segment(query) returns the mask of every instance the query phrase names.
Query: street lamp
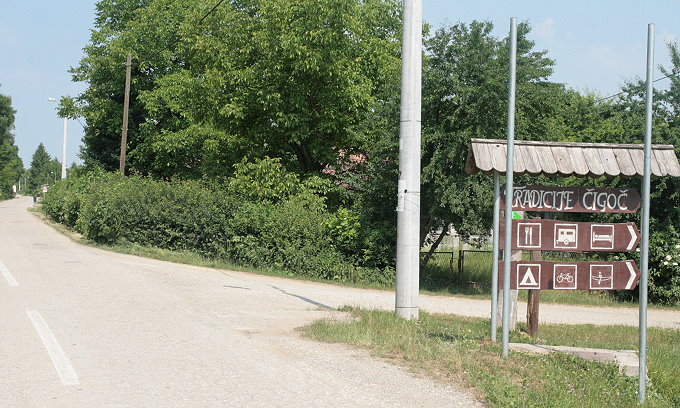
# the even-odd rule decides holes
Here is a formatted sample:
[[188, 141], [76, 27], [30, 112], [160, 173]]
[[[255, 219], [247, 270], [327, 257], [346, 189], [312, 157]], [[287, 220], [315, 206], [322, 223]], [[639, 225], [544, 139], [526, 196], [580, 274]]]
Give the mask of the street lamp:
[[[67, 130], [68, 118], [64, 116], [63, 121], [63, 135], [62, 152], [62, 156], [61, 179], [66, 178], [66, 159], [67, 137]], [[48, 98], [48, 102], [57, 102], [56, 98]]]

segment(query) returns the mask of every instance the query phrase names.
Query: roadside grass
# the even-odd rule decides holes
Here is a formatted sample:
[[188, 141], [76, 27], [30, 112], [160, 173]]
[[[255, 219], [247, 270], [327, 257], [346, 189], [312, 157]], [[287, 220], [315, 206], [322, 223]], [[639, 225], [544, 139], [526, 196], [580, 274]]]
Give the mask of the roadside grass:
[[[539, 334], [538, 339], [530, 340], [537, 344], [543, 344], [610, 349], [622, 349], [637, 350], [639, 342], [639, 332], [636, 327], [620, 326], [570, 325], [544, 325], [539, 326]], [[662, 394], [667, 399], [673, 402], [672, 406], [680, 407], [680, 330], [653, 328], [647, 330], [648, 351], [648, 372], [656, 391]], [[526, 336], [518, 336], [516, 331], [510, 341], [525, 342], [529, 341]], [[517, 325], [522, 330], [526, 329], [526, 323], [521, 323]], [[566, 326], [570, 330], [565, 330]]]
[[326, 280], [305, 276], [300, 276], [288, 271], [271, 268], [258, 268], [239, 265], [224, 259], [211, 258], [191, 251], [176, 251], [142, 245], [126, 241], [121, 241], [113, 245], [100, 244], [82, 237], [82, 235], [61, 224], [54, 222], [41, 211], [35, 207], [28, 208], [28, 210], [58, 232], [79, 244], [114, 252], [182, 264], [218, 269], [235, 271], [300, 280], [360, 288], [375, 289], [395, 289], [383, 285]]
[[[189, 265], [230, 270], [309, 281], [334, 284], [351, 287], [385, 290], [393, 290], [394, 286], [367, 283], [318, 279], [297, 275], [289, 271], [284, 271], [271, 268], [257, 268], [235, 264], [225, 259], [218, 259], [206, 257], [191, 251], [174, 251], [127, 242], [120, 242], [114, 245], [104, 245], [85, 239], [81, 235], [61, 224], [52, 221], [40, 210], [38, 205], [27, 209], [60, 233], [81, 244], [116, 252]], [[480, 256], [469, 256], [466, 260], [464, 283], [460, 284], [458, 272], [452, 269], [458, 266], [451, 263], [450, 258], [434, 256], [427, 266], [421, 267], [420, 278], [420, 286], [423, 293], [427, 294], [448, 296], [452, 295], [480, 299], [488, 299], [491, 293], [490, 288], [491, 273], [488, 261]], [[541, 303], [548, 303], [616, 307], [637, 307], [637, 302], [617, 300], [605, 292], [569, 291], [542, 291], [540, 299]], [[663, 306], [653, 305], [654, 308], [664, 308], [680, 310], [680, 306]], [[519, 291], [519, 300], [526, 301], [527, 291]]]
[[[512, 352], [507, 361], [500, 358], [500, 345], [488, 342], [488, 320], [447, 315], [434, 315], [421, 312], [418, 322], [406, 321], [389, 312], [348, 309], [357, 319], [351, 322], [318, 321], [302, 329], [305, 336], [318, 341], [345, 343], [370, 350], [373, 354], [409, 368], [414, 372], [430, 376], [439, 381], [465, 385], [490, 407], [570, 407], [617, 408], [637, 406], [637, 379], [620, 375], [615, 365], [582, 360], [565, 354], [533, 355]], [[648, 363], [651, 387], [644, 407], [680, 407], [680, 331], [665, 329], [650, 329]], [[541, 325], [539, 343], [585, 347], [604, 347], [614, 349], [629, 349], [637, 347], [637, 329], [628, 327], [598, 327], [586, 325]], [[520, 332], [512, 332], [512, 342], [536, 342]]]
[[[435, 254], [426, 265], [421, 266], [421, 288], [423, 292], [435, 295], [452, 295], [482, 299], [489, 299], [491, 292], [491, 259], [488, 253], [472, 253], [465, 256], [464, 274], [460, 274], [457, 258], [452, 261], [450, 254]], [[619, 292], [615, 298], [609, 291], [594, 291], [564, 290], [558, 291], [549, 290], [540, 292], [540, 303], [546, 303], [614, 307], [638, 307], [638, 301], [631, 296], [627, 299], [622, 296], [626, 292]], [[680, 305], [670, 306], [653, 305], [654, 308], [680, 310]], [[519, 301], [527, 301], [527, 291], [519, 291]]]

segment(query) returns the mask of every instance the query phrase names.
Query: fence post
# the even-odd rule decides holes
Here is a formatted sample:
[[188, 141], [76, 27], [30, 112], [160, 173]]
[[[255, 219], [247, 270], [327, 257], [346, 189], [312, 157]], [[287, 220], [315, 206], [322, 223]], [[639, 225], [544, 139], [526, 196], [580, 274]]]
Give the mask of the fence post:
[[[527, 333], [533, 338], [537, 337], [538, 333], [539, 317], [539, 308], [540, 290], [532, 290], [528, 290], [527, 309]], [[531, 260], [539, 261], [542, 260], [542, 255], [541, 251], [530, 251], [531, 255]]]
[[464, 250], [459, 249], [458, 268], [459, 280], [459, 284], [462, 290], [464, 283], [463, 275], [464, 257]]
[[454, 277], [454, 266], [455, 252], [451, 251], [450, 255], [449, 265], [452, 275], [452, 280]]

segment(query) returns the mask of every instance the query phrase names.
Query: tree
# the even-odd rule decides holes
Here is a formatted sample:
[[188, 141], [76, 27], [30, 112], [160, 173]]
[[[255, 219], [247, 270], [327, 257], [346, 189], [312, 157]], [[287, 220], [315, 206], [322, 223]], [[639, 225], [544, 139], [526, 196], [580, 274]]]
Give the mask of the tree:
[[399, 8], [396, 0], [242, 0], [223, 3], [209, 14], [203, 1], [158, 0], [117, 2], [110, 0], [98, 2], [96, 28], [81, 64], [73, 70], [75, 79], [89, 82], [88, 90], [77, 98], [87, 122], [82, 155], [86, 163], [99, 163], [111, 169], [119, 151], [114, 142], [119, 139], [123, 81], [121, 64], [126, 53], [132, 53], [134, 59], [129, 153], [132, 170], [164, 177], [196, 178], [205, 175], [222, 174], [242, 157], [279, 157], [288, 167], [302, 172], [317, 171], [338, 158], [338, 149], [351, 150], [365, 146], [376, 133], [367, 120], [380, 103], [386, 86], [398, 75], [399, 63], [400, 29]]
[[12, 108], [11, 97], [0, 94], [0, 199], [5, 199], [13, 197], [14, 193], [12, 187], [19, 179], [23, 171], [23, 164], [18, 155], [18, 149], [16, 145], [13, 133], [15, 116], [16, 111]]
[[[421, 207], [423, 241], [427, 233], [452, 223], [460, 235], [483, 234], [490, 230], [493, 186], [490, 177], [482, 175], [469, 176], [464, 171], [470, 138], [505, 138], [507, 119], [508, 40], [496, 38], [491, 34], [493, 27], [492, 23], [475, 21], [469, 24], [461, 23], [437, 30], [433, 36], [425, 41], [426, 55], [423, 79], [423, 140]], [[516, 139], [549, 140], [560, 136], [549, 133], [550, 119], [556, 112], [566, 92], [562, 85], [548, 81], [554, 62], [546, 57], [546, 51], [535, 51], [533, 42], [526, 39], [530, 29], [527, 24], [520, 24], [518, 28], [516, 101]]]
[[[82, 116], [86, 122], [80, 155], [86, 167], [100, 167], [106, 170], [118, 169], [124, 93], [125, 70], [123, 65], [128, 51], [121, 43], [121, 37], [139, 10], [146, 6], [149, 1], [141, 0], [99, 0], [95, 7], [95, 27], [92, 31], [90, 42], [84, 49], [84, 55], [79, 65], [70, 69], [74, 81], [87, 83], [88, 87], [84, 92], [76, 97], [61, 101], [60, 114], [67, 117]], [[139, 92], [150, 87], [156, 74], [151, 69], [145, 70], [137, 65], [133, 66], [134, 85], [131, 92], [129, 131], [131, 136], [137, 135], [137, 125], [144, 120], [145, 115], [137, 98]], [[167, 54], [173, 51], [154, 35], [148, 35], [143, 41], [156, 48], [156, 52], [148, 54], [159, 60], [171, 61]], [[134, 137], [130, 137], [127, 144], [134, 149], [137, 141]], [[158, 68], [166, 65], [156, 65]]]
[[42, 143], [41, 142], [32, 157], [31, 166], [28, 172], [29, 174], [27, 184], [29, 194], [39, 194], [41, 185], [51, 185], [56, 183], [60, 174], [61, 164], [56, 158], [50, 158], [50, 157]]

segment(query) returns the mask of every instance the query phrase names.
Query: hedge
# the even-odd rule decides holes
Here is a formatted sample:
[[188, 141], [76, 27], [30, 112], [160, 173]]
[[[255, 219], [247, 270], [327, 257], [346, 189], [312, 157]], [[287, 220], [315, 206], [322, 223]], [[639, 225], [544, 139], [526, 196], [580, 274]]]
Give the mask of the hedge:
[[[348, 209], [341, 208], [331, 211], [318, 191], [323, 183], [317, 178], [307, 183], [290, 174], [275, 178], [271, 172], [285, 172], [276, 160], [267, 159], [254, 163], [243, 164], [235, 176], [222, 182], [182, 181], [162, 181], [136, 176], [125, 177], [117, 173], [93, 172], [72, 176], [54, 186], [47, 195], [43, 204], [44, 212], [54, 220], [75, 229], [86, 238], [102, 244], [129, 242], [171, 250], [192, 251], [211, 258], [224, 259], [242, 266], [278, 270], [291, 275], [323, 279], [391, 285], [394, 281], [394, 269], [362, 267], [357, 255], [362, 252], [351, 244], [360, 225]], [[288, 186], [271, 186], [273, 179], [284, 180]]]

